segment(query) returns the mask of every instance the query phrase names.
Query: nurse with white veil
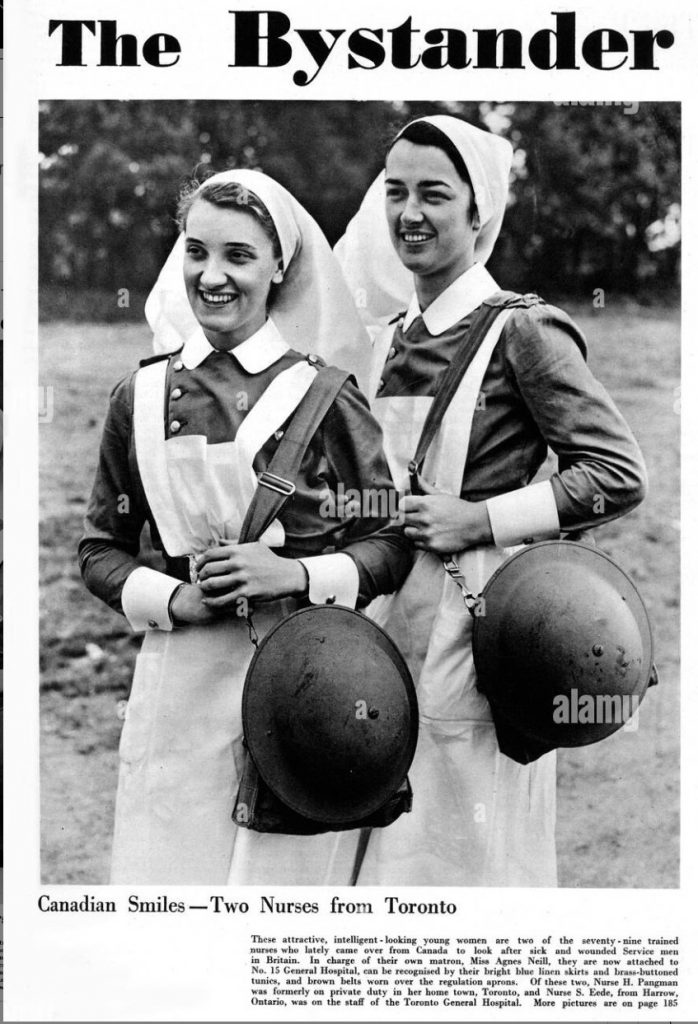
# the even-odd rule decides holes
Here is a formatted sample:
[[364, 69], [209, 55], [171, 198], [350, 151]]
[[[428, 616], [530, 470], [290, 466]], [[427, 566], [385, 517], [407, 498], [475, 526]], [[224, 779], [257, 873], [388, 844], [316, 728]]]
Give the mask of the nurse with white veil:
[[[328, 495], [342, 488], [393, 490], [376, 423], [352, 378], [345, 381], [313, 438], [293, 481], [296, 491], [257, 543], [237, 543], [260, 473], [267, 469], [294, 413], [318, 375], [318, 355], [360, 373], [371, 348], [339, 269], [319, 226], [284, 188], [260, 172], [234, 170], [213, 176], [191, 191], [179, 206], [183, 230], [146, 304], [158, 354], [120, 382], [112, 393], [79, 558], [87, 587], [146, 635], [138, 659], [122, 735], [111, 882], [132, 884], [348, 884], [354, 864], [356, 834], [280, 835], [249, 831], [232, 822], [232, 812], [243, 766], [241, 693], [254, 648], [239, 601], [249, 602], [259, 638], [289, 613], [306, 603], [363, 606], [378, 594], [394, 590], [404, 577], [412, 557], [401, 531], [379, 517], [349, 520], [326, 513]], [[138, 562], [140, 534], [146, 521], [162, 561], [155, 567]]]
[[[645, 477], [642, 458], [625, 421], [585, 364], [585, 339], [563, 311], [534, 300], [529, 308], [503, 309], [479, 345], [429, 449], [420, 478], [424, 494], [403, 498], [407, 534], [418, 550], [414, 567], [398, 594], [377, 598], [368, 611], [393, 637], [407, 659], [417, 687], [420, 712], [419, 742], [410, 775], [414, 793], [413, 812], [370, 837], [358, 884], [552, 886], [557, 882], [555, 836], [556, 755], [553, 751], [525, 764], [501, 753], [487, 700], [477, 689], [472, 654], [472, 618], [453, 579], [445, 572], [442, 559], [453, 553], [470, 590], [477, 595], [498, 566], [520, 543], [558, 537], [562, 531], [595, 525], [628, 511], [643, 498]], [[387, 154], [386, 169], [373, 184], [336, 250], [352, 293], [361, 297], [361, 318], [371, 327], [387, 323], [375, 340], [369, 397], [384, 432], [384, 446], [396, 485], [409, 492], [408, 470], [442, 374], [468, 339], [477, 309], [500, 289], [485, 267], [499, 233], [507, 204], [512, 148], [504, 139], [448, 115], [417, 119], [396, 135]], [[550, 446], [558, 455], [559, 469], [548, 481], [532, 482]]]

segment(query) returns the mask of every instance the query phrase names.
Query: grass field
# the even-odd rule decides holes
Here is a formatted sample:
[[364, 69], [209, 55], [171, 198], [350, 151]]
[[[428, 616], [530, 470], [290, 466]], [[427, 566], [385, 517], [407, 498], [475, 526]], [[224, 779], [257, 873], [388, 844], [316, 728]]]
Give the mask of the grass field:
[[[650, 477], [650, 494], [642, 506], [625, 519], [596, 531], [597, 544], [619, 560], [639, 585], [652, 616], [661, 685], [650, 691], [642, 707], [637, 731], [621, 731], [597, 746], [559, 752], [558, 841], [561, 886], [670, 887], [678, 885], [679, 833], [679, 415], [679, 325], [676, 313], [626, 307], [617, 310], [570, 309], [590, 341], [590, 364], [624, 411], [645, 453]], [[149, 335], [145, 326], [54, 323], [41, 326], [41, 384], [47, 389], [44, 405], [53, 412], [40, 429], [41, 508], [42, 828], [42, 874], [44, 883], [103, 883], [107, 878], [120, 728], [120, 702], [126, 698], [138, 643], [123, 620], [87, 593], [78, 574], [75, 552], [92, 477], [108, 394], [115, 382], [149, 352]]]

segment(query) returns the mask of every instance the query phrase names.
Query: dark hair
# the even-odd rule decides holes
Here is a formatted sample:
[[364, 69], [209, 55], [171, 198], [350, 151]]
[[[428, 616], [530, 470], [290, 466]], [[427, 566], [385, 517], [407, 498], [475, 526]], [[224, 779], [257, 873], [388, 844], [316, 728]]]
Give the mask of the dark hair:
[[195, 200], [202, 199], [213, 205], [244, 210], [256, 219], [272, 243], [274, 258], [280, 260], [282, 256], [280, 241], [272, 218], [264, 204], [254, 192], [237, 182], [202, 182], [194, 180], [188, 183], [179, 194], [176, 217], [180, 230], [184, 230], [189, 212]]
[[[448, 156], [461, 180], [469, 186], [474, 198], [474, 191], [469, 172], [463, 159], [456, 146], [447, 135], [434, 125], [424, 120], [418, 120], [410, 123], [393, 137], [386, 151], [386, 158], [396, 143], [403, 139], [416, 145], [429, 146], [439, 148]], [[475, 217], [478, 208], [473, 197], [470, 212], [471, 220]]]

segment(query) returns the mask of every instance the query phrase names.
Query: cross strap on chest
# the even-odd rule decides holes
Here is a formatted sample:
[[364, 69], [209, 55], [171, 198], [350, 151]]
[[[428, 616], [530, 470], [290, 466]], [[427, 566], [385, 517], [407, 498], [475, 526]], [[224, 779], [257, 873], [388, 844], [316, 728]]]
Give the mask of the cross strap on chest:
[[[503, 311], [515, 308], [527, 308], [540, 304], [544, 301], [534, 294], [521, 295], [517, 293], [500, 291], [485, 300], [476, 313], [467, 337], [459, 348], [442, 376], [425, 421], [415, 455], [408, 467], [412, 494], [423, 494], [418, 478], [430, 446], [436, 436], [445, 414], [477, 352], [498, 317]], [[442, 556], [441, 561], [445, 571], [459, 589], [468, 613], [473, 617], [479, 614], [481, 596], [472, 592], [462, 572], [456, 554]]]
[[335, 367], [318, 366], [316, 376], [297, 408], [266, 470], [258, 475], [258, 485], [244, 518], [239, 538], [239, 544], [255, 542], [270, 525], [296, 490], [294, 481], [312, 439], [350, 374]]
[[408, 468], [413, 495], [422, 493], [418, 481], [418, 476], [421, 471], [430, 446], [436, 436], [444, 416], [480, 346], [496, 319], [503, 311], [514, 308], [527, 308], [544, 303], [536, 294], [523, 295], [508, 291], [498, 291], [483, 302], [476, 312], [469, 332], [463, 343], [457, 350], [451, 362], [442, 375], [424, 424], [415, 454]]

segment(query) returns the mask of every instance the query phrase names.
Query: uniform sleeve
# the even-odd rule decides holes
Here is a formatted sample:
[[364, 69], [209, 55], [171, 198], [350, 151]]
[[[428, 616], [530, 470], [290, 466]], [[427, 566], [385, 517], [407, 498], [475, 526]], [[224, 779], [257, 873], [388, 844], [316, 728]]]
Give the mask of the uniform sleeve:
[[115, 610], [124, 614], [135, 631], [151, 629], [172, 629], [168, 601], [180, 581], [140, 565], [137, 560], [141, 532], [146, 519], [146, 509], [141, 490], [133, 478], [129, 462], [129, 451], [132, 414], [132, 379], [127, 378], [116, 387], [112, 394], [101, 441], [98, 464], [78, 551], [80, 569], [87, 588]]
[[[343, 538], [341, 553], [301, 559], [309, 574], [309, 597], [316, 603], [333, 595], [340, 604], [340, 591], [349, 595], [353, 575], [357, 604], [361, 608], [379, 594], [391, 593], [400, 587], [412, 566], [413, 552], [400, 527], [390, 520], [397, 513], [398, 493], [394, 486], [383, 450], [381, 428], [371, 413], [365, 397], [351, 381], [346, 382], [324, 420], [322, 428], [324, 449], [335, 485], [351, 501], [358, 501], [359, 515], [353, 519]], [[322, 595], [327, 588], [331, 593]]]
[[591, 528], [626, 513], [639, 504], [646, 494], [647, 480], [643, 457], [628, 425], [602, 385], [594, 377], [585, 362], [586, 346], [582, 335], [566, 314], [554, 307], [545, 305], [514, 311], [504, 329], [507, 367], [544, 440], [558, 456], [558, 471], [547, 482], [539, 483], [489, 499], [487, 504], [495, 542], [505, 546], [556, 535], [559, 530]]

